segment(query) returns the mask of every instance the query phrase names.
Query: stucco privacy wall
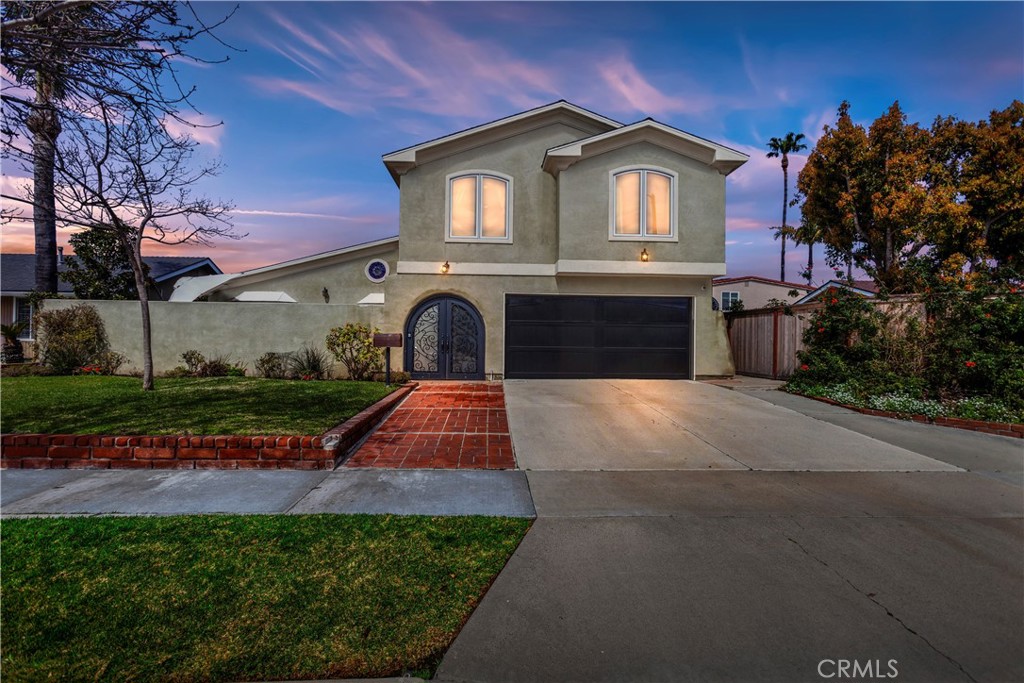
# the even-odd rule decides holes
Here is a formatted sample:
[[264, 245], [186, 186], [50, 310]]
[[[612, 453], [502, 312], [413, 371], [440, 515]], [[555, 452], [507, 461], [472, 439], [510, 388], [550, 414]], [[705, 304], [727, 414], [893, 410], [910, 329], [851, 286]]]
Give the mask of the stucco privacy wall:
[[[598, 260], [635, 261], [641, 249], [646, 247], [653, 262], [725, 263], [724, 229], [725, 176], [704, 164], [647, 142], [632, 145], [582, 160], [562, 172], [559, 177], [559, 258], [569, 260]], [[625, 241], [609, 240], [611, 194], [610, 171], [628, 166], [663, 168], [677, 173], [677, 219], [678, 241], [645, 240]]]
[[674, 277], [651, 278], [574, 276], [570, 277], [496, 276], [417, 275], [405, 274], [388, 280], [387, 305], [379, 327], [386, 332], [403, 332], [407, 317], [419, 302], [437, 294], [451, 294], [464, 298], [478, 309], [486, 326], [485, 347], [485, 372], [489, 375], [502, 375], [504, 371], [504, 340], [505, 294], [579, 294], [647, 296], [694, 296], [694, 375], [699, 376], [721, 376], [733, 374], [733, 366], [723, 314], [712, 310], [710, 279]]
[[774, 285], [756, 281], [746, 281], [723, 284], [714, 284], [714, 290], [715, 296], [720, 298], [724, 291], [738, 292], [745, 309], [758, 309], [767, 306], [769, 300], [774, 298], [791, 303], [804, 296], [810, 290], [797, 288], [797, 296], [790, 296], [789, 292], [795, 288], [790, 286]]
[[[323, 349], [329, 329], [351, 321], [379, 327], [382, 307], [326, 304], [211, 302], [180, 303], [173, 302], [150, 302], [154, 371], [164, 372], [182, 364], [180, 357], [185, 350], [195, 349], [207, 356], [225, 355], [235, 362], [245, 363], [251, 375], [254, 371], [255, 361], [266, 352], [293, 352], [309, 342]], [[97, 309], [103, 319], [112, 349], [127, 356], [128, 360], [122, 370], [142, 367], [142, 344], [140, 307], [138, 301], [85, 301]], [[45, 307], [53, 309], [66, 308], [82, 301], [64, 300], [46, 300]], [[336, 374], [342, 371], [341, 365], [335, 367]]]

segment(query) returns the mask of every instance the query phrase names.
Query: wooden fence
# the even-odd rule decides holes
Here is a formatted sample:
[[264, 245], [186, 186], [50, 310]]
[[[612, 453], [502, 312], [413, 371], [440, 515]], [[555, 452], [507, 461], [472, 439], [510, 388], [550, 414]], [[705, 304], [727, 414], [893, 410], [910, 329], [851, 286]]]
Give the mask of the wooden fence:
[[[804, 349], [803, 335], [810, 323], [811, 315], [822, 306], [819, 302], [790, 307], [793, 315], [788, 315], [780, 308], [727, 312], [726, 317], [736, 373], [746, 375], [776, 379], [786, 379], [798, 368], [797, 352]], [[923, 304], [912, 297], [902, 297], [883, 301], [871, 301], [887, 314], [899, 313], [893, 308], [904, 308], [907, 314], [923, 318], [924, 314]], [[899, 325], [901, 318], [899, 314], [891, 316], [891, 324]]]

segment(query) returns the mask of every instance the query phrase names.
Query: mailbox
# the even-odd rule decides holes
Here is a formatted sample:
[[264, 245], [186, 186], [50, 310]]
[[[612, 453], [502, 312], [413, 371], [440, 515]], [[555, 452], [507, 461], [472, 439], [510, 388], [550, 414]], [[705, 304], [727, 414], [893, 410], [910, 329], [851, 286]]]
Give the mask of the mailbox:
[[377, 333], [373, 335], [373, 346], [377, 347], [394, 348], [401, 348], [403, 344], [402, 339], [403, 335], [400, 333]]

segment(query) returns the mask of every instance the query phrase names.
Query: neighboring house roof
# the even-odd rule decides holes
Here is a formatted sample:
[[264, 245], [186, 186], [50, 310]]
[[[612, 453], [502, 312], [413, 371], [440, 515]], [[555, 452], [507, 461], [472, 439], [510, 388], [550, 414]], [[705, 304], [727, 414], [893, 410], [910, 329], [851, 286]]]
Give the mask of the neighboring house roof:
[[182, 278], [177, 282], [169, 300], [173, 302], [186, 301], [193, 301], [230, 283], [232, 288], [260, 282], [279, 275], [284, 270], [295, 272], [321, 267], [335, 261], [345, 261], [362, 252], [369, 251], [397, 244], [399, 238], [396, 236], [380, 240], [352, 245], [338, 249], [311, 255], [237, 273]]
[[830, 280], [793, 303], [798, 304], [809, 303], [813, 301], [831, 288], [836, 289], [843, 289], [868, 298], [874, 298], [878, 291], [877, 285], [872, 281], [856, 281], [851, 285], [850, 283], [837, 280]]
[[723, 175], [728, 175], [749, 160], [749, 155], [648, 118], [636, 123], [621, 127], [549, 149], [545, 155], [543, 162], [544, 170], [555, 175], [581, 160], [639, 142], [649, 142], [717, 169]]
[[383, 155], [383, 161], [396, 183], [400, 186], [400, 176], [418, 165], [485, 144], [508, 138], [556, 122], [566, 123], [580, 129], [585, 136], [620, 128], [623, 124], [563, 100], [559, 101], [428, 141]]
[[[35, 270], [36, 258], [35, 254], [0, 254], [0, 289], [5, 295], [32, 292], [35, 286]], [[218, 273], [222, 272], [212, 259], [204, 257], [147, 256], [142, 259], [149, 267], [149, 276], [154, 282], [159, 283], [185, 274], [206, 266]], [[58, 265], [58, 294], [74, 294], [71, 285], [60, 276], [67, 268], [66, 263], [76, 257], [72, 255], [63, 258], [65, 263]]]
[[722, 278], [713, 280], [713, 286], [727, 285], [745, 282], [754, 281], [770, 285], [774, 285], [782, 287], [787, 287], [791, 289], [803, 290], [807, 293], [813, 289], [809, 286], [800, 284], [756, 276], [738, 276], [740, 277]]

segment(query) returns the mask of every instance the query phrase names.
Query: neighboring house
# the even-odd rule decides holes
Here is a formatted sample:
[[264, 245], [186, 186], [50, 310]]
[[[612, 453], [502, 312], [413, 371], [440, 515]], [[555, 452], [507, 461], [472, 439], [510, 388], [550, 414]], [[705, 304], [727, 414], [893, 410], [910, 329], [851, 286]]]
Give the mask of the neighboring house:
[[[34, 312], [34, 308], [27, 297], [33, 290], [35, 285], [35, 254], [0, 254], [0, 323], [5, 324], [23, 320], [29, 321], [29, 325], [21, 336], [22, 340], [31, 341], [35, 338], [31, 322]], [[208, 275], [222, 273], [216, 264], [208, 257], [189, 257], [155, 256], [142, 259], [149, 266], [150, 288], [150, 297], [155, 300], [167, 300], [179, 278], [188, 275]], [[66, 262], [75, 256], [63, 257], [63, 248], [59, 248], [58, 261], [58, 295], [74, 298], [73, 288], [60, 276], [67, 268]]]
[[383, 161], [400, 190], [399, 236], [239, 273], [181, 280], [170, 301], [298, 302], [374, 308], [371, 318], [382, 331], [404, 333], [403, 366], [416, 378], [692, 377], [733, 374], [723, 315], [712, 308], [712, 278], [725, 273], [725, 177], [748, 160], [745, 154], [649, 119], [627, 125], [561, 101], [384, 155]]
[[[765, 308], [773, 298], [788, 303], [793, 303], [813, 289], [804, 285], [754, 276], [737, 277], [716, 279], [713, 283], [713, 295], [723, 311], [733, 310], [737, 301], [741, 301], [745, 310]], [[789, 294], [795, 290], [796, 296]]]
[[862, 296], [866, 298], [875, 298], [879, 291], [878, 284], [871, 280], [859, 280], [851, 282], [836, 280], [830, 280], [808, 293], [794, 303], [801, 304], [805, 304], [814, 302], [830, 289], [843, 289]]

